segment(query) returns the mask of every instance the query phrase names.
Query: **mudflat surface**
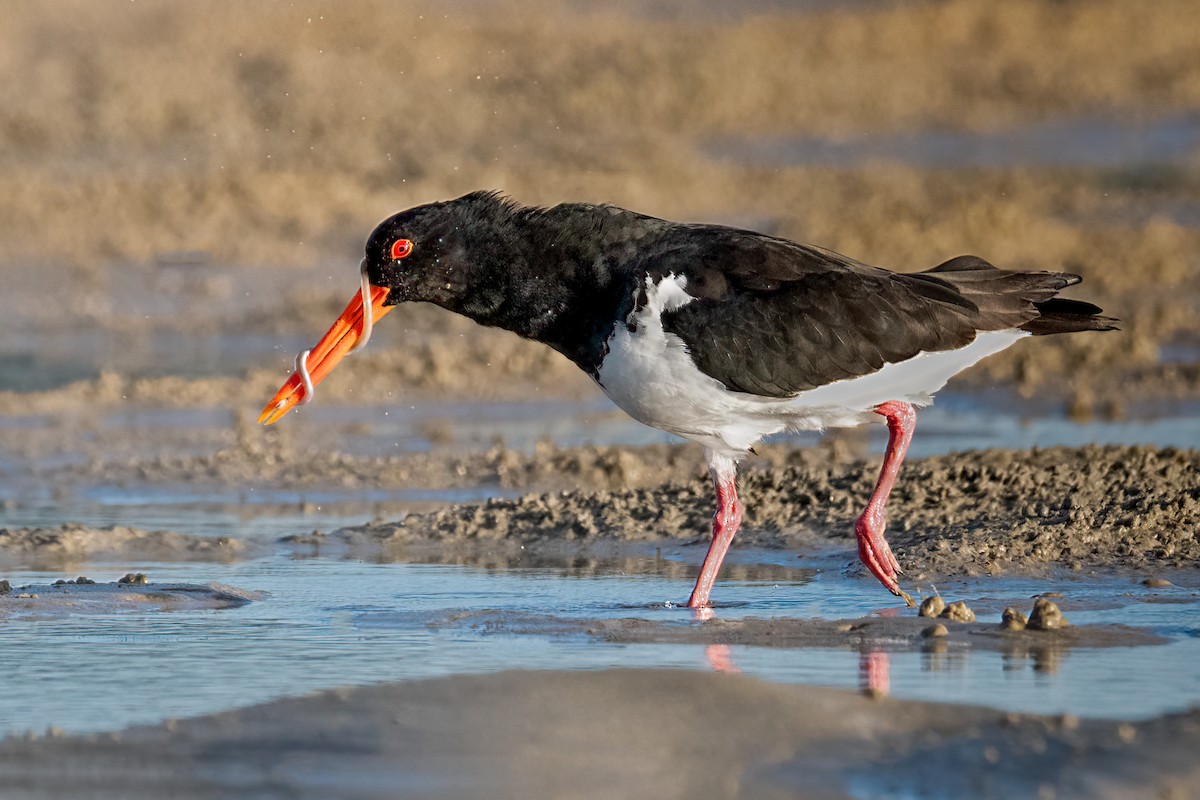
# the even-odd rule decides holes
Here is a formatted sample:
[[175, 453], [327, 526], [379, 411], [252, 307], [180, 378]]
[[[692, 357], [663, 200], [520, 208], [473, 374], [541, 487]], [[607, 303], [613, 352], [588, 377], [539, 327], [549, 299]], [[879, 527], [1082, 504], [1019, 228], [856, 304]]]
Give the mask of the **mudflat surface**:
[[0, 591], [0, 621], [15, 616], [48, 619], [74, 615], [153, 612], [158, 611], [186, 611], [234, 608], [258, 599], [258, 594], [219, 584], [202, 585], [171, 583], [98, 583], [78, 579], [42, 585], [31, 584]]
[[[1050, 630], [1002, 630], [997, 620], [958, 622], [944, 618], [909, 616], [879, 616], [839, 620], [772, 618], [712, 619], [669, 623], [636, 618], [614, 619], [565, 619], [548, 615], [530, 616], [484, 612], [462, 612], [428, 623], [435, 627], [469, 627], [493, 634], [570, 636], [581, 634], [614, 643], [677, 643], [791, 648], [804, 647], [843, 648], [866, 651], [897, 651], [911, 647], [937, 651], [968, 647], [1011, 652], [1064, 651], [1074, 648], [1127, 647], [1165, 644], [1168, 640], [1140, 628], [1117, 625], [1068, 626]], [[934, 634], [933, 629], [940, 625], [944, 630]]]
[[[1193, 566], [1200, 555], [1200, 453], [1139, 447], [1093, 447], [949, 454], [907, 464], [889, 503], [889, 541], [911, 579], [963, 574], [1028, 573], [1054, 566], [1150, 570], [1171, 566]], [[355, 545], [399, 546], [422, 541], [510, 540], [533, 545], [548, 540], [705, 541], [713, 509], [712, 487], [706, 479], [626, 491], [553, 493], [464, 505], [338, 531], [333, 538]], [[852, 524], [869, 495], [878, 467], [875, 463], [852, 462], [825, 467], [813, 465], [749, 471], [742, 479], [740, 494], [746, 510], [738, 542], [794, 548], [819, 547], [834, 541], [851, 548]]]
[[0, 765], [6, 797], [31, 798], [83, 795], [97, 798], [220, 797], [447, 797], [796, 797], [845, 798], [900, 793], [915, 796], [986, 796], [1083, 798], [1190, 797], [1199, 787], [1200, 715], [1195, 711], [1138, 723], [1023, 716], [970, 707], [869, 698], [844, 691], [772, 684], [746, 677], [660, 670], [613, 670], [590, 672], [514, 672], [338, 690], [205, 717], [90, 737], [41, 738], [0, 741]]
[[54, 528], [0, 528], [0, 564], [14, 562], [38, 564], [69, 564], [134, 558], [152, 561], [226, 561], [245, 555], [248, 551], [245, 543], [225, 538], [201, 537], [167, 531], [150, 531], [124, 526], [91, 527], [80, 523], [66, 523]]
[[[920, 581], [958, 575], [1033, 574], [1052, 568], [1152, 571], [1194, 566], [1200, 556], [1200, 455], [1199, 451], [1114, 446], [947, 454], [906, 463], [889, 504], [889, 539], [910, 579]], [[300, 552], [311, 546], [344, 548], [390, 558], [403, 549], [467, 552], [484, 544], [494, 553], [521, 546], [530, 553], [606, 543], [706, 542], [714, 503], [710, 481], [697, 475], [696, 448], [662, 446], [636, 449], [617, 448], [543, 449], [531, 456], [500, 448], [478, 455], [422, 455], [390, 459], [334, 455], [294, 470], [258, 451], [159, 460], [153, 472], [163, 482], [207, 481], [220, 486], [255, 479], [260, 486], [337, 484], [342, 487], [489, 486], [506, 487], [585, 485], [608, 488], [552, 491], [384, 517], [364, 525], [285, 537], [285, 542]], [[879, 465], [826, 450], [812, 451], [766, 448], [766, 458], [749, 460], [739, 483], [746, 519], [734, 544], [820, 551], [853, 547], [852, 524], [870, 493]], [[85, 559], [222, 560], [252, 556], [263, 544], [117, 526], [99, 528], [71, 522], [52, 528], [0, 528], [0, 563], [77, 563]], [[87, 483], [107, 471], [109, 481], [133, 479], [146, 468], [134, 464], [63, 473], [63, 480]]]

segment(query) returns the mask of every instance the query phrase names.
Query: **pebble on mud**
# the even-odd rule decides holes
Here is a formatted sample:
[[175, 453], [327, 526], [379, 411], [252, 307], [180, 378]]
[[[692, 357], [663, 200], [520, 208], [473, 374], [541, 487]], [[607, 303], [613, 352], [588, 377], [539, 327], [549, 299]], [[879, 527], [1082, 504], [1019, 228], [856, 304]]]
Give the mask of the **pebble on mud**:
[[149, 583], [147, 576], [142, 573], [128, 573], [119, 579], [116, 583], [126, 585], [145, 585]]
[[1051, 630], [1069, 626], [1068, 622], [1056, 604], [1043, 597], [1036, 600], [1028, 621], [1028, 628], [1034, 630]]
[[974, 622], [976, 618], [974, 612], [962, 601], [957, 601], [946, 606], [939, 616], [942, 618], [958, 622]]
[[1003, 610], [1002, 619], [1000, 625], [1001, 629], [1015, 631], [1025, 630], [1028, 625], [1028, 621], [1025, 615], [1012, 607], [1008, 607]]
[[920, 605], [919, 612], [920, 617], [936, 618], [942, 613], [946, 606], [945, 602], [940, 596], [934, 595], [923, 600]]
[[60, 579], [54, 582], [54, 586], [69, 585], [95, 585], [96, 581], [89, 579], [84, 576], [80, 576], [73, 580], [66, 580]]

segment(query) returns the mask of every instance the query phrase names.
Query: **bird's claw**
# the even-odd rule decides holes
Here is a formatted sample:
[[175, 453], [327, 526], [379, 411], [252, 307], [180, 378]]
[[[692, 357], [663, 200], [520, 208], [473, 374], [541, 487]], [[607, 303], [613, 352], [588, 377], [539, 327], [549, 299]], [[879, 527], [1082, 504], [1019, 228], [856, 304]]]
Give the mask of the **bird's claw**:
[[864, 528], [857, 528], [858, 547], [860, 559], [870, 572], [895, 596], [903, 598], [909, 607], [915, 607], [915, 603], [911, 597], [899, 587], [895, 576], [904, 573], [885, 539], [880, 535]]

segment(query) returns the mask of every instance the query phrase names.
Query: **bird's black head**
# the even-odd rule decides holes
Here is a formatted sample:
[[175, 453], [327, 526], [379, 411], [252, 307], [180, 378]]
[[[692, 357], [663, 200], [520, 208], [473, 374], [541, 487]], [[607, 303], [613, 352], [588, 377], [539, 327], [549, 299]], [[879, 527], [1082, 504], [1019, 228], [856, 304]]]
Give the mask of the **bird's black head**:
[[[495, 245], [497, 238], [515, 240], [510, 219], [515, 205], [493, 193], [479, 192], [451, 201], [421, 206], [392, 216], [376, 226], [366, 245], [361, 286], [334, 325], [316, 345], [297, 359], [297, 370], [264, 409], [259, 422], [274, 423], [300, 402], [308, 402], [315, 388], [342, 358], [362, 346], [369, 338], [373, 323], [404, 301], [429, 301], [457, 311], [464, 311], [464, 301], [471, 292], [471, 268], [478, 270], [480, 255], [506, 249]], [[485, 297], [488, 292], [474, 292]]]
[[494, 194], [479, 192], [451, 201], [420, 206], [391, 216], [378, 225], [367, 240], [365, 251], [365, 268], [370, 284], [390, 290], [384, 304], [391, 306], [406, 301], [426, 301], [453, 308], [466, 293], [473, 263], [481, 254], [498, 215], [504, 211], [507, 204]]

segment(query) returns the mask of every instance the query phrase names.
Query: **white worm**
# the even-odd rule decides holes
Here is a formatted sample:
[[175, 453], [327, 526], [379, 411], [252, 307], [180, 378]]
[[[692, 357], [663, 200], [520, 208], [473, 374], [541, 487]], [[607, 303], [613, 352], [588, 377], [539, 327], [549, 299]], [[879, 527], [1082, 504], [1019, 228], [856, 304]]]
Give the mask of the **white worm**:
[[314, 386], [308, 368], [307, 359], [312, 350], [306, 349], [297, 354], [294, 364], [295, 370], [300, 376], [304, 390], [304, 397], [298, 401], [297, 405], [307, 404], [311, 401], [314, 391]]
[[[370, 295], [370, 285], [367, 272], [367, 265], [365, 257], [360, 263], [361, 284], [360, 289], [363, 308], [363, 322], [359, 339], [352, 348], [347, 351], [347, 355], [354, 354], [367, 344], [372, 334], [373, 328], [373, 311]], [[294, 370], [300, 377], [304, 391], [303, 397], [296, 404], [303, 405], [308, 403], [312, 400], [314, 393], [314, 386], [308, 368], [307, 359], [312, 350], [302, 350], [296, 357], [294, 363]], [[280, 400], [276, 407], [281, 408], [286, 404], [286, 400]]]
[[367, 263], [365, 258], [360, 262], [361, 292], [361, 297], [363, 308], [363, 323], [358, 342], [348, 351], [347, 355], [354, 354], [365, 346], [371, 337], [373, 330], [373, 311], [370, 294], [370, 285], [367, 272]]

